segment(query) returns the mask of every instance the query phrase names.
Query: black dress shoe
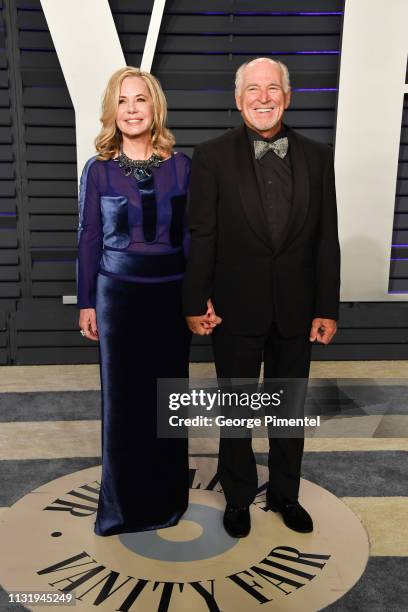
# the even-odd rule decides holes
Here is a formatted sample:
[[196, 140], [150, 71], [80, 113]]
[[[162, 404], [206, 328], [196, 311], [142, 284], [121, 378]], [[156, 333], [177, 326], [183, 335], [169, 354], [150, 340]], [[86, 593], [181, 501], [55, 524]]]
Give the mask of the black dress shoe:
[[227, 504], [224, 514], [223, 523], [226, 531], [232, 538], [241, 538], [245, 537], [249, 534], [251, 526], [249, 507], [248, 506], [238, 507], [231, 506]]
[[269, 499], [267, 499], [268, 508], [274, 512], [278, 512], [281, 513], [283, 520], [287, 527], [295, 531], [302, 533], [309, 533], [313, 531], [313, 522], [311, 517], [307, 511], [297, 502], [286, 502], [279, 504]]

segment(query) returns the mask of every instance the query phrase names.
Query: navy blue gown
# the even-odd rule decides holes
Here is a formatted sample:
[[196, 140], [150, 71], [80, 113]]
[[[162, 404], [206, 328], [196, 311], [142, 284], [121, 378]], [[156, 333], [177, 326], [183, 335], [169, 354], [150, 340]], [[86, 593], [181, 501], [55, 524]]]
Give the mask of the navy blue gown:
[[95, 529], [98, 536], [163, 528], [176, 525], [188, 506], [188, 440], [156, 438], [156, 378], [187, 378], [190, 342], [191, 337], [182, 314], [181, 289], [188, 238], [186, 226], [186, 198], [190, 169], [190, 159], [179, 152], [152, 169], [152, 175], [141, 180], [125, 175], [116, 160], [102, 161], [92, 158], [86, 164], [81, 178], [78, 256], [78, 308], [96, 308], [99, 342], [102, 401], [102, 479]]

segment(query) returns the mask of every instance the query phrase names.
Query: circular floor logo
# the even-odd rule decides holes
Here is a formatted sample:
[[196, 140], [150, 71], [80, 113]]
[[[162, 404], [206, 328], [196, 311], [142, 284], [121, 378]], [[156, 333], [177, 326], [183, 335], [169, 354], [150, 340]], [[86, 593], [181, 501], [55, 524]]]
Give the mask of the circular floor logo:
[[[154, 531], [106, 537], [96, 536], [93, 531], [100, 481], [100, 466], [73, 473], [48, 483], [22, 498], [2, 516], [0, 527], [2, 550], [0, 565], [0, 582], [7, 591], [75, 593], [77, 611], [165, 612], [229, 612], [239, 608], [248, 612], [259, 610], [305, 612], [321, 609], [349, 591], [364, 571], [369, 553], [367, 536], [360, 522], [347, 506], [327, 491], [310, 482], [302, 480], [300, 498], [314, 518], [315, 530], [310, 534], [298, 534], [286, 528], [279, 514], [271, 513], [265, 506], [267, 467], [258, 466], [259, 492], [251, 508], [252, 528], [249, 537], [239, 540], [230, 538], [221, 526], [225, 503], [216, 475], [216, 460], [212, 458], [190, 458], [191, 484], [189, 509], [176, 527]], [[49, 607], [25, 605], [28, 609], [49, 611]]]

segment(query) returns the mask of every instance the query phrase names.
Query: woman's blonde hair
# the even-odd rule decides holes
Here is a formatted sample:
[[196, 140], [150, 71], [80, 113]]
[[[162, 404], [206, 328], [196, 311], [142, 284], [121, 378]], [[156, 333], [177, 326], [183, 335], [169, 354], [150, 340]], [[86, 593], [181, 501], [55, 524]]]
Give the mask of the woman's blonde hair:
[[169, 157], [172, 153], [175, 140], [171, 132], [166, 128], [167, 110], [167, 102], [159, 81], [151, 74], [131, 66], [127, 66], [116, 71], [109, 80], [103, 97], [101, 118], [102, 128], [95, 140], [95, 147], [99, 154], [97, 159], [104, 160], [111, 159], [117, 155], [120, 150], [122, 142], [122, 135], [116, 124], [116, 116], [119, 103], [121, 84], [126, 77], [141, 77], [145, 82], [153, 102], [153, 122], [151, 128], [151, 133], [153, 152], [163, 158]]

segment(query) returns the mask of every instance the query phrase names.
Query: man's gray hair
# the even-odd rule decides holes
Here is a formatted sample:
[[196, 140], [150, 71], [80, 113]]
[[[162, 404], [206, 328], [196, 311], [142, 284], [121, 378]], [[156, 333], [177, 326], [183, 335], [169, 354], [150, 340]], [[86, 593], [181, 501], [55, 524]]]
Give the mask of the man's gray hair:
[[263, 61], [267, 61], [274, 65], [278, 66], [281, 72], [282, 80], [282, 84], [283, 90], [285, 94], [289, 92], [290, 88], [290, 81], [289, 72], [287, 67], [284, 63], [272, 59], [267, 57], [260, 57], [246, 62], [240, 66], [237, 70], [235, 78], [235, 91], [239, 94], [241, 89], [243, 78], [243, 73], [246, 67], [257, 63]]

